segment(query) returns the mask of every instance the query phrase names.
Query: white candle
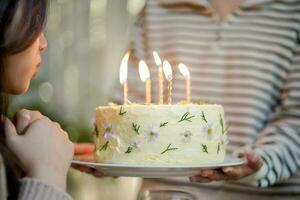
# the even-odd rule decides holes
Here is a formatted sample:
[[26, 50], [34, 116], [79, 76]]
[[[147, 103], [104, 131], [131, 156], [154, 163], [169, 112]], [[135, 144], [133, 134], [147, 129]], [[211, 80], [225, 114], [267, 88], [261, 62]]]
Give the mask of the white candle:
[[158, 66], [158, 104], [163, 104], [163, 73], [162, 62], [157, 52], [155, 51], [154, 50], [153, 55], [156, 65]]
[[165, 76], [165, 77], [168, 82], [168, 104], [172, 104], [172, 81], [173, 77], [172, 72], [172, 68], [169, 62], [165, 60], [163, 63], [163, 69]]
[[120, 68], [120, 72], [119, 76], [120, 80], [120, 83], [123, 87], [124, 101], [124, 105], [127, 105], [128, 99], [128, 86], [127, 77], [129, 54], [129, 52], [127, 52], [125, 56], [123, 58], [121, 62]]
[[145, 61], [141, 60], [139, 63], [139, 72], [141, 80], [141, 81], [145, 83], [145, 102], [146, 104], [150, 104], [151, 102], [151, 83], [149, 70], [147, 64], [146, 65]]
[[181, 73], [185, 78], [186, 82], [186, 99], [187, 103], [190, 103], [191, 101], [191, 82], [190, 73], [186, 65], [185, 65], [181, 63], [178, 66], [178, 68]]

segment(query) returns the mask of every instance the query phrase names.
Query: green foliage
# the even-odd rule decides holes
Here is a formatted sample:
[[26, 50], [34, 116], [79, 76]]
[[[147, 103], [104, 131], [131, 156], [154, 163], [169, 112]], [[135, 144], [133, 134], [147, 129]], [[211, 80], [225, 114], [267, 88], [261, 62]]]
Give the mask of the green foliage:
[[106, 151], [109, 143], [109, 141], [108, 141], [98, 150], [102, 151]]
[[196, 116], [192, 115], [191, 116], [189, 112], [185, 112], [187, 113], [184, 113], [180, 120], [178, 122], [186, 121], [191, 122], [191, 119]]
[[169, 123], [167, 122], [163, 122], [165, 123], [161, 123], [160, 126], [160, 127], [164, 127]]
[[162, 152], [160, 153], [163, 154], [169, 151], [176, 150], [179, 148], [170, 148], [171, 146], [171, 144], [169, 144], [166, 149]]
[[132, 123], [132, 128], [136, 133], [137, 135], [141, 134], [139, 132], [140, 127], [141, 126], [135, 123]]
[[94, 126], [94, 133], [97, 138], [99, 135], [99, 131], [96, 124]]
[[207, 145], [202, 144], [202, 150], [203, 152], [208, 154], [208, 150]]
[[128, 112], [126, 111], [124, 111], [122, 106], [121, 106], [119, 111], [119, 115], [123, 116], [124, 115]]
[[203, 121], [205, 121], [207, 124], [208, 122], [205, 115], [203, 111], [202, 112], [201, 117]]
[[124, 153], [129, 154], [132, 152], [133, 149], [130, 145], [127, 149], [128, 150]]

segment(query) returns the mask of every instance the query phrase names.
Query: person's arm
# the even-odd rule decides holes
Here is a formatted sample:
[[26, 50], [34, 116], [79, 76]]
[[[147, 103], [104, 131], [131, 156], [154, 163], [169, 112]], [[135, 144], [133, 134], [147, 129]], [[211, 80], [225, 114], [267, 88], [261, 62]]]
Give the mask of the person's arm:
[[279, 104], [271, 119], [262, 132], [254, 145], [254, 149], [263, 159], [265, 166], [264, 170], [253, 184], [257, 186], [264, 187], [269, 186], [287, 179], [300, 168], [300, 47], [298, 47], [293, 62], [291, 69], [289, 70], [286, 82], [282, 92]]
[[220, 170], [203, 170], [197, 175], [190, 178], [191, 182], [205, 182], [225, 180], [235, 180], [250, 185], [258, 187], [267, 187], [287, 179], [297, 171], [300, 169], [300, 47], [299, 45], [297, 50], [296, 50], [292, 65], [288, 72], [284, 87], [281, 92], [281, 96], [275, 111], [255, 142], [252, 146], [252, 149], [245, 152], [244, 157], [246, 163], [241, 166], [223, 168]]

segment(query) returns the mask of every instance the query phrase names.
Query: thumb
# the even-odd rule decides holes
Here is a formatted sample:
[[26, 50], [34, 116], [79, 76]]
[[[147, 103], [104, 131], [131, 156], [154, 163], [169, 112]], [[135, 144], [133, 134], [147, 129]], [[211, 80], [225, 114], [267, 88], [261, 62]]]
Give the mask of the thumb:
[[26, 112], [18, 112], [14, 117], [13, 122], [16, 128], [17, 132], [17, 133], [21, 135], [25, 133], [30, 123], [30, 115]]
[[254, 151], [250, 149], [248, 149], [245, 151], [245, 155], [247, 162], [248, 168], [249, 166], [252, 170], [256, 171], [259, 170], [262, 166], [263, 165], [263, 161], [261, 157]]

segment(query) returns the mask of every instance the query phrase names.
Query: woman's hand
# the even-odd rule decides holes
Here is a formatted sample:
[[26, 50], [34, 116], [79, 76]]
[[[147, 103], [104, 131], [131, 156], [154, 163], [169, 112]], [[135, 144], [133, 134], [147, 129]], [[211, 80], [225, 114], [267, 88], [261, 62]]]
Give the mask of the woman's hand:
[[[74, 158], [75, 160], [88, 161], [94, 161], [94, 156], [95, 146], [94, 144], [86, 143], [74, 143], [75, 154]], [[88, 173], [96, 177], [102, 177], [103, 175], [104, 174], [99, 171], [98, 171], [94, 168], [82, 166], [80, 165], [72, 164], [72, 167], [83, 172]]]
[[[39, 119], [46, 118], [40, 112], [36, 111], [32, 111], [24, 109], [22, 109], [16, 113], [13, 120], [19, 134], [23, 134], [31, 123]], [[74, 154], [74, 159], [80, 160], [83, 161], [94, 161], [94, 155], [95, 145], [90, 143], [74, 143], [74, 150], [75, 150]], [[100, 177], [104, 175], [100, 172], [95, 170], [94, 168], [86, 167], [80, 165], [72, 164], [72, 167], [83, 172], [91, 174], [97, 177]]]
[[238, 180], [245, 177], [250, 175], [256, 172], [262, 167], [263, 163], [263, 161], [261, 157], [256, 153], [252, 150], [246, 150], [244, 155], [245, 163], [244, 165], [232, 167], [225, 167], [220, 169], [212, 170], [202, 170], [198, 175], [191, 177], [190, 176], [190, 181], [193, 182], [209, 182], [213, 181], [232, 180]]
[[18, 134], [21, 135], [25, 133], [25, 132], [29, 126], [29, 125], [35, 121], [40, 119], [47, 118], [47, 117], [42, 115], [39, 111], [33, 111], [25, 109], [20, 109], [15, 115], [13, 119], [13, 122], [16, 128]]
[[[22, 119], [28, 120], [29, 124], [27, 124], [18, 117], [18, 123], [15, 127], [13, 123], [8, 119], [5, 120], [6, 144], [19, 159], [27, 175], [27, 176], [39, 179], [48, 183], [55, 185], [65, 191], [66, 177], [74, 152], [74, 145], [69, 141], [67, 133], [63, 131], [58, 123], [53, 122], [46, 117], [37, 112], [30, 111], [26, 111], [30, 115]], [[24, 134], [20, 136], [17, 132], [16, 127], [19, 129], [23, 129]]]

